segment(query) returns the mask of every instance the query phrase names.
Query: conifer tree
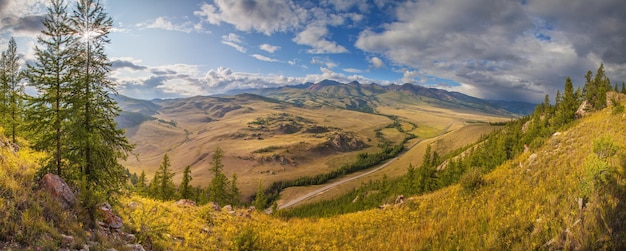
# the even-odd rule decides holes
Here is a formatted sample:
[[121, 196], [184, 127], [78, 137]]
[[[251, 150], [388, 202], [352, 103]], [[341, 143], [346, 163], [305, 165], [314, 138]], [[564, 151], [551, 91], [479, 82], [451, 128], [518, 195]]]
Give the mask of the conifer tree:
[[52, 6], [48, 8], [46, 17], [43, 22], [44, 28], [42, 35], [37, 38], [39, 46], [34, 47], [36, 59], [34, 64], [29, 64], [27, 70], [27, 77], [31, 85], [37, 89], [38, 94], [31, 99], [28, 115], [28, 129], [36, 136], [34, 142], [35, 148], [53, 153], [53, 158], [47, 164], [46, 169], [62, 176], [62, 161], [63, 157], [62, 148], [65, 144], [63, 134], [66, 130], [66, 123], [69, 118], [67, 111], [70, 94], [68, 90], [74, 66], [72, 61], [76, 55], [73, 46], [77, 41], [69, 26], [69, 18], [64, 0], [52, 0]]
[[79, 0], [70, 18], [70, 27], [80, 40], [75, 44], [76, 56], [74, 63], [76, 71], [69, 89], [73, 97], [68, 101], [70, 109], [69, 114], [70, 120], [68, 126], [70, 135], [68, 157], [73, 164], [82, 171], [84, 181], [87, 190], [100, 193], [119, 190], [119, 188], [125, 181], [124, 169], [118, 160], [126, 158], [132, 147], [125, 138], [123, 130], [118, 129], [114, 119], [121, 111], [111, 96], [116, 93], [115, 86], [106, 76], [110, 69], [111, 65], [105, 52], [105, 45], [110, 42], [108, 36], [112, 27], [112, 19], [107, 15], [99, 1], [87, 0]]
[[20, 85], [23, 75], [20, 66], [21, 59], [17, 52], [16, 42], [12, 36], [9, 41], [7, 50], [3, 52], [1, 57], [2, 75], [2, 89], [3, 93], [2, 106], [2, 116], [4, 119], [3, 124], [8, 125], [8, 134], [14, 144], [17, 144], [16, 139], [18, 126], [22, 124], [22, 113], [24, 102], [24, 89], [22, 85]]
[[237, 186], [237, 175], [235, 174], [234, 173], [231, 179], [231, 183], [230, 192], [229, 197], [230, 195], [231, 200], [230, 204], [233, 205], [239, 205], [241, 201], [240, 200], [240, 191], [238, 187]]
[[578, 99], [577, 95], [574, 91], [573, 84], [571, 78], [567, 77], [565, 82], [563, 95], [557, 107], [556, 118], [557, 116], [557, 125], [560, 126], [568, 123], [574, 120], [578, 105]]
[[143, 169], [140, 175], [136, 184], [135, 183], [135, 188], [138, 194], [139, 193], [141, 195], [145, 195], [147, 187], [146, 184], [147, 180], [145, 172]]
[[184, 171], [183, 173], [183, 177], [180, 185], [179, 186], [179, 190], [180, 198], [185, 199], [191, 199], [192, 197], [192, 189], [193, 189], [190, 184], [190, 183], [192, 179], [191, 173], [190, 166], [187, 166]]
[[174, 173], [169, 170], [171, 166], [168, 155], [166, 153], [163, 158], [162, 162], [158, 170], [156, 171], [150, 186], [152, 197], [163, 200], [169, 200], [174, 198], [175, 192], [175, 186], [173, 180]]
[[262, 180], [259, 180], [258, 187], [253, 204], [253, 205], [257, 210], [261, 210], [265, 209], [266, 203], [267, 203], [267, 199], [266, 199], [263, 187], [263, 183]]
[[218, 147], [215, 151], [212, 158], [210, 172], [214, 175], [209, 185], [208, 190], [209, 195], [208, 197], [210, 201], [216, 202], [219, 204], [224, 204], [229, 202], [228, 187], [228, 180], [223, 171], [223, 166], [222, 162], [223, 154], [222, 150]]
[[621, 91], [621, 93], [626, 94], [626, 82], [622, 82]]

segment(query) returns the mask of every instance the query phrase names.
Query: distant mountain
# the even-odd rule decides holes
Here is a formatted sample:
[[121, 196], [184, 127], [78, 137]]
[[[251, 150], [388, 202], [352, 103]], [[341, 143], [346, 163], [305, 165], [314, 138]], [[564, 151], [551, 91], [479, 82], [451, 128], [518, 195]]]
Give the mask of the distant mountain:
[[317, 83], [307, 83], [300, 85], [238, 91], [229, 92], [229, 94], [252, 93], [303, 106], [332, 106], [340, 108], [365, 112], [375, 112], [376, 106], [394, 104], [398, 107], [408, 104], [414, 105], [421, 103], [448, 109], [457, 109], [512, 117], [530, 114], [534, 110], [535, 104], [512, 101], [494, 101], [484, 100], [457, 92], [451, 92], [441, 89], [425, 87], [408, 83], [400, 85], [394, 84], [384, 86], [376, 84], [364, 84], [354, 81], [346, 84], [331, 80], [324, 80]]

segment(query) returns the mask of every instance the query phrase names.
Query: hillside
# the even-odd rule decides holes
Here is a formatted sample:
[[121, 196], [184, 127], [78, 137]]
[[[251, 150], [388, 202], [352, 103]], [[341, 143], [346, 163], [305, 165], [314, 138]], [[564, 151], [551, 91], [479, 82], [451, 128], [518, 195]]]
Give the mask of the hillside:
[[146, 227], [163, 226], [157, 231], [148, 233], [158, 245], [180, 249], [198, 250], [206, 248], [275, 250], [289, 247], [295, 250], [339, 250], [354, 249], [358, 250], [473, 249], [515, 250], [546, 249], [624, 249], [623, 241], [626, 206], [622, 200], [626, 195], [624, 173], [626, 166], [626, 114], [607, 108], [573, 123], [568, 129], [554, 134], [542, 145], [500, 165], [474, 182], [451, 186], [432, 193], [425, 194], [382, 209], [376, 209], [319, 219], [282, 219], [241, 209], [229, 212], [226, 208], [217, 212], [209, 205], [201, 207], [179, 207], [170, 202], [157, 202], [136, 197], [126, 199], [120, 209], [127, 218], [150, 213], [154, 215], [132, 225], [137, 230], [144, 223]]
[[407, 105], [429, 106], [473, 113], [485, 113], [494, 115], [507, 116], [523, 115], [530, 114], [536, 105], [522, 102], [500, 101], [487, 101], [456, 92], [450, 92], [435, 88], [429, 88], [413, 84], [391, 85], [384, 86], [376, 84], [362, 84], [355, 81], [345, 84], [330, 80], [324, 80], [317, 83], [307, 83], [303, 85], [261, 89], [250, 89], [230, 92], [229, 94], [252, 93], [285, 101], [303, 106], [333, 106], [345, 109], [367, 112], [378, 112], [378, 107], [391, 106], [401, 107]]
[[[398, 96], [400, 92], [390, 91], [379, 85], [363, 85], [356, 82], [344, 84], [332, 81], [324, 81], [314, 84], [272, 89], [272, 95], [267, 93], [214, 97], [196, 97], [180, 99], [148, 101], [119, 97], [120, 106], [124, 111], [118, 119], [130, 141], [136, 145], [133, 158], [129, 158], [124, 164], [132, 173], [140, 174], [144, 170], [149, 180], [166, 153], [173, 162], [174, 181], [178, 183], [186, 166], [191, 166], [193, 186], [204, 186], [209, 183], [208, 167], [211, 154], [218, 146], [225, 152], [224, 163], [227, 177], [237, 173], [239, 186], [245, 198], [257, 191], [257, 184], [261, 180], [267, 185], [277, 182], [328, 173], [354, 160], [359, 154], [380, 152], [381, 146], [401, 144], [405, 147], [413, 147], [415, 143], [438, 135], [443, 132], [459, 129], [472, 121], [491, 122], [508, 121], [513, 115], [478, 99], [441, 91], [427, 91], [451, 96], [448, 99], [490, 109], [476, 109], [438, 106], [421, 100], [426, 99], [411, 92]], [[398, 175], [399, 165], [390, 166], [391, 175]], [[467, 135], [470, 140], [476, 140], [481, 134]], [[433, 96], [427, 100], [435, 100], [441, 96]], [[495, 129], [487, 126], [485, 132]], [[422, 87], [412, 87], [416, 89], [429, 90]], [[414, 139], [403, 143], [405, 138]]]

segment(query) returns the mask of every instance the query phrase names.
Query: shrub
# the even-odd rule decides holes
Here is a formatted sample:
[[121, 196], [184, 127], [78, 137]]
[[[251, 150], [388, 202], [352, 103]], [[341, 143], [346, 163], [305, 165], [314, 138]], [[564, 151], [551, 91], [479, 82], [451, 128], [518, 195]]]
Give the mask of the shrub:
[[481, 186], [485, 184], [485, 180], [483, 179], [483, 175], [480, 169], [478, 168], [472, 168], [468, 170], [461, 177], [459, 182], [461, 186], [465, 191], [472, 192], [476, 190]]
[[258, 236], [256, 232], [251, 228], [253, 227], [246, 227], [236, 236], [233, 239], [235, 250], [248, 251], [255, 250], [259, 250], [260, 248], [258, 242]]

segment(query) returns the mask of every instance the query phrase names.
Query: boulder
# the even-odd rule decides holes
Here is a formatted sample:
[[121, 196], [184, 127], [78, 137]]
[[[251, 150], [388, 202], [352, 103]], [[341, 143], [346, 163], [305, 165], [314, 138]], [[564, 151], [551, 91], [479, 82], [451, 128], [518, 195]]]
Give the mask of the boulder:
[[181, 199], [177, 201], [174, 203], [178, 206], [185, 207], [192, 207], [196, 206], [196, 203], [193, 201], [186, 199]]
[[233, 211], [233, 207], [231, 205], [227, 205], [223, 207], [222, 210], [226, 211], [228, 212]]
[[218, 203], [216, 202], [212, 202], [210, 203], [214, 210], [218, 212], [222, 210], [221, 209]]
[[65, 181], [59, 176], [54, 174], [48, 173], [40, 180], [39, 185], [40, 189], [47, 192], [53, 196], [60, 204], [63, 208], [68, 209], [74, 206], [77, 200], [75, 195]]
[[110, 204], [106, 203], [103, 203], [98, 209], [102, 215], [103, 216], [103, 220], [100, 225], [105, 228], [115, 229], [113, 230], [121, 229], [123, 225], [122, 219], [118, 216], [113, 213]]

